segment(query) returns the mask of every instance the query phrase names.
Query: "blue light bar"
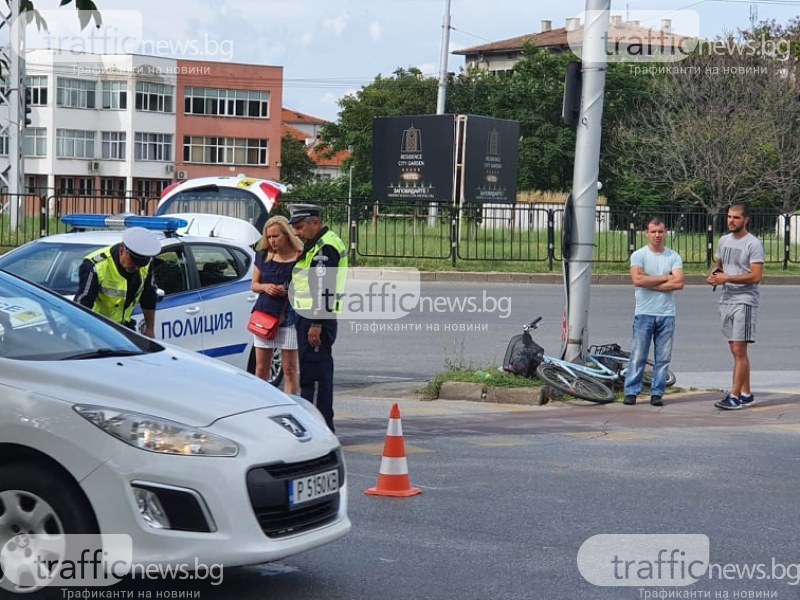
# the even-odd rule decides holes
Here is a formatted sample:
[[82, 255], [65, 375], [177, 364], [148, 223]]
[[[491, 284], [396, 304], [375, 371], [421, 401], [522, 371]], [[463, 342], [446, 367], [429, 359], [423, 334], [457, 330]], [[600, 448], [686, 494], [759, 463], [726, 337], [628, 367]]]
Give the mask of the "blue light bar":
[[116, 215], [88, 214], [73, 214], [61, 216], [61, 221], [67, 225], [77, 228], [108, 229], [120, 230], [130, 227], [141, 227], [146, 229], [168, 233], [174, 233], [177, 229], [188, 226], [188, 222], [184, 219], [172, 217], [164, 217], [142, 216], [126, 214]]

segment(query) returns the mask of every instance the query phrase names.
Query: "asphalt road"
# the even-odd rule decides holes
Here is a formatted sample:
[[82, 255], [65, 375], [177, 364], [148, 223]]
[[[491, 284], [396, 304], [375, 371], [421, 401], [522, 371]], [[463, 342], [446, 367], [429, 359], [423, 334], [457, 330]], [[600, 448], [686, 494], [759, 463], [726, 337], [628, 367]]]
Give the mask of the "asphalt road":
[[[545, 348], [559, 348], [563, 288], [555, 285], [424, 284], [423, 294], [445, 297], [473, 295], [509, 299], [509, 313], [415, 313], [400, 322], [420, 325], [420, 331], [368, 332], [343, 323], [337, 347], [337, 431], [346, 452], [352, 533], [333, 544], [273, 564], [225, 570], [223, 585], [175, 581], [127, 582], [122, 590], [168, 594], [198, 592], [202, 600], [231, 599], [253, 600], [472, 599], [638, 600], [682, 592], [719, 597], [800, 598], [800, 566], [795, 529], [800, 516], [797, 473], [800, 466], [800, 386], [796, 354], [796, 286], [764, 286], [758, 345], [752, 351], [758, 405], [738, 412], [717, 411], [712, 404], [719, 394], [694, 392], [668, 396], [665, 407], [593, 405], [577, 401], [539, 406], [493, 405], [460, 401], [421, 401], [412, 395], [419, 382], [446, 368], [447, 362], [483, 366], [500, 361], [509, 337], [535, 315], [545, 318], [539, 337]], [[680, 534], [707, 537], [711, 568], [688, 587], [668, 587], [630, 578], [631, 586], [598, 587], [586, 581], [576, 561], [584, 542], [599, 534], [662, 536]], [[691, 286], [680, 293], [674, 368], [680, 380], [727, 381], [731, 361], [717, 324], [715, 297], [706, 286]], [[389, 409], [394, 402], [400, 403], [410, 478], [424, 493], [404, 500], [363, 495], [377, 480]], [[590, 342], [628, 341], [634, 296], [628, 286], [594, 286], [590, 306]], [[624, 546], [625, 558], [642, 564], [655, 558]], [[444, 330], [447, 325], [476, 324], [472, 331]]]
[[[424, 381], [453, 365], [481, 368], [501, 363], [509, 338], [536, 316], [543, 316], [542, 327], [536, 331], [536, 338], [550, 354], [560, 352], [564, 290], [562, 285], [539, 284], [442, 283], [422, 282], [422, 295], [432, 299], [423, 305], [430, 309], [456, 300], [464, 302], [472, 296], [478, 309], [500, 307], [508, 310], [438, 310], [416, 311], [396, 321], [342, 321], [335, 350], [337, 383], [346, 386], [388, 381]], [[729, 382], [732, 359], [720, 331], [717, 304], [720, 295], [705, 285], [691, 285], [677, 293], [678, 316], [672, 367], [679, 377], [678, 385], [700, 387], [726, 387]], [[800, 390], [796, 341], [800, 329], [795, 318], [799, 285], [763, 285], [758, 325], [758, 342], [751, 349], [754, 388]], [[589, 319], [589, 344], [616, 342], [629, 348], [634, 305], [633, 287], [628, 285], [596, 285], [591, 288]], [[406, 331], [385, 330], [391, 325], [408, 326]], [[409, 329], [418, 325], [419, 331]]]
[[[423, 489], [422, 495], [401, 499], [366, 496], [362, 491], [375, 485], [389, 406], [396, 398], [376, 397], [379, 387], [369, 392], [342, 402], [338, 428], [347, 460], [352, 533], [333, 544], [274, 564], [225, 570], [222, 586], [170, 581], [141, 583], [125, 589], [173, 592], [199, 591], [202, 600], [231, 599], [255, 600], [466, 599], [598, 599], [621, 600], [666, 597], [643, 595], [677, 590], [715, 597], [750, 597], [797, 598], [800, 573], [795, 533], [800, 511], [796, 498], [800, 426], [800, 402], [783, 394], [764, 395], [759, 407], [734, 413], [713, 410], [710, 397], [684, 396], [670, 398], [666, 407], [570, 404], [535, 407], [490, 406], [480, 403], [400, 400], [411, 482]], [[662, 536], [679, 534], [708, 537], [707, 563], [714, 565], [686, 589], [652, 585], [652, 581], [627, 579], [635, 586], [598, 587], [584, 580], [576, 560], [583, 543], [598, 534]], [[622, 546], [625, 560], [652, 561], [656, 557]], [[744, 574], [755, 565], [764, 565], [762, 576]]]

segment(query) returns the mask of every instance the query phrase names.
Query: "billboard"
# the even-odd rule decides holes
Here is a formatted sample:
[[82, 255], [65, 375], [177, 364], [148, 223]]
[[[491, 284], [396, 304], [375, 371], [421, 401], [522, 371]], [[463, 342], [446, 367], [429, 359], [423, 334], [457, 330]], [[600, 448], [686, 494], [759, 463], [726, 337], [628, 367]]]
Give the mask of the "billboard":
[[491, 203], [512, 203], [516, 202], [517, 186], [519, 131], [519, 123], [515, 121], [467, 114], [464, 141], [464, 185], [462, 202]]
[[401, 201], [418, 200], [442, 202], [451, 202], [453, 197], [454, 162], [455, 150], [455, 115], [418, 115], [416, 116], [382, 117], [373, 119], [373, 144], [372, 199]]

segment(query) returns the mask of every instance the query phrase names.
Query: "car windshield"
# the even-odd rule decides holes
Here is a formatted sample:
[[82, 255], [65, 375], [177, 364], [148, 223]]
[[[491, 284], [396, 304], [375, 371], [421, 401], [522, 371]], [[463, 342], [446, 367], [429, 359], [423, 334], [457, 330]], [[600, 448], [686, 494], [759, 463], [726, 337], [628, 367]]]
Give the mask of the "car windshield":
[[35, 361], [73, 360], [114, 356], [129, 356], [162, 349], [157, 343], [125, 330], [59, 296], [32, 285], [0, 270], [0, 358]]
[[23, 246], [17, 250], [9, 253], [0, 258], [0, 267], [63, 295], [74, 296], [77, 292], [79, 280], [79, 268], [83, 258], [93, 251], [102, 247], [101, 245], [77, 244], [36, 243]]
[[158, 215], [164, 215], [184, 213], [201, 213], [234, 217], [248, 222], [261, 231], [269, 215], [259, 199], [252, 193], [247, 190], [214, 185], [208, 185], [178, 192], [167, 200], [158, 210]]

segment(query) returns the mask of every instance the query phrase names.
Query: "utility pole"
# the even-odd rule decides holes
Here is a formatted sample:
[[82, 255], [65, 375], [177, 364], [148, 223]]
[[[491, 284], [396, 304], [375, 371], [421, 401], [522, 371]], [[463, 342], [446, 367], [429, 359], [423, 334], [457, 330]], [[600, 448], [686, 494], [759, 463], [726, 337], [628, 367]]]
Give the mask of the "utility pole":
[[604, 91], [607, 61], [607, 36], [609, 21], [610, 0], [586, 0], [585, 21], [582, 44], [582, 81], [581, 104], [577, 132], [572, 193], [572, 206], [565, 211], [571, 213], [571, 218], [565, 220], [565, 226], [569, 226], [569, 256], [565, 257], [564, 274], [567, 286], [567, 316], [565, 345], [563, 355], [566, 360], [576, 360], [582, 356], [588, 345], [588, 316], [593, 260], [599, 173], [599, 163]]
[[[441, 115], [445, 114], [448, 68], [449, 41], [450, 27], [450, 0], [446, 0], [445, 8], [442, 27], [442, 38], [440, 52], [439, 81], [438, 85], [436, 114]], [[436, 202], [429, 203], [428, 220], [428, 226], [433, 227], [437, 226], [438, 214], [438, 206]]]
[[442, 39], [440, 53], [439, 78], [437, 100], [437, 109], [436, 114], [440, 115], [445, 113], [445, 106], [447, 86], [449, 45], [450, 23], [450, 0], [446, 0], [446, 4], [442, 28]]
[[9, 0], [9, 15], [4, 15], [0, 26], [9, 27], [8, 71], [5, 75], [5, 99], [8, 112], [7, 128], [9, 144], [9, 165], [0, 175], [0, 187], [5, 187], [10, 196], [8, 204], [10, 227], [16, 230], [18, 219], [18, 210], [21, 204], [20, 199], [24, 189], [24, 163], [23, 140], [26, 116], [25, 109], [25, 66], [24, 61], [25, 39], [25, 29], [24, 20], [20, 18], [20, 7], [19, 0]]

